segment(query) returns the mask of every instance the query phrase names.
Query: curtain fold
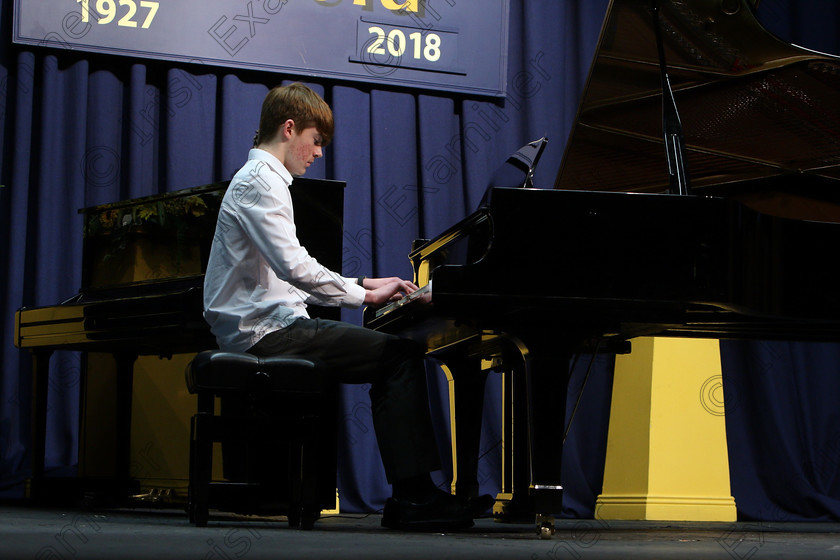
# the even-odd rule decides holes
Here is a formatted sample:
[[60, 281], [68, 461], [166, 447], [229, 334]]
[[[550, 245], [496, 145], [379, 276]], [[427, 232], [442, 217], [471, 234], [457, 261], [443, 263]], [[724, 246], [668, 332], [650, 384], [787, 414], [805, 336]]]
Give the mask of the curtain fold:
[[[0, 496], [19, 496], [28, 470], [31, 387], [30, 357], [13, 346], [14, 312], [22, 306], [54, 305], [74, 295], [81, 285], [82, 208], [227, 180], [240, 168], [252, 143], [262, 99], [270, 87], [297, 79], [292, 76], [11, 45], [12, 0], [0, 0], [0, 109], [2, 156], [0, 160], [0, 260], [7, 271], [0, 279]], [[306, 80], [332, 105], [336, 119], [336, 137], [308, 175], [346, 181], [343, 269], [344, 275], [411, 275], [407, 254], [414, 239], [433, 237], [468, 215], [477, 205], [494, 170], [517, 148], [546, 134], [550, 140], [535, 177], [537, 186], [553, 186], [606, 10], [607, 0], [511, 1], [507, 98], [504, 102], [447, 93], [324, 80]], [[732, 491], [742, 517], [765, 520], [840, 519], [836, 402], [840, 356], [836, 345], [728, 342], [723, 345], [725, 391], [734, 401], [727, 415]], [[601, 482], [612, 381], [612, 357], [597, 357], [566, 445], [564, 469], [566, 516], [591, 517]], [[367, 386], [343, 387], [339, 483], [346, 512], [379, 509], [389, 494], [371, 426]], [[61, 351], [53, 358], [49, 394], [47, 468], [51, 471], [73, 469], [78, 459], [80, 354]], [[787, 41], [838, 54], [838, 6], [819, 1], [762, 0], [758, 13], [766, 27]], [[480, 473], [482, 491], [494, 493], [499, 490], [499, 378], [492, 373], [488, 380]], [[438, 367], [429, 364], [429, 391], [444, 463], [448, 461], [447, 385]], [[571, 374], [569, 409], [581, 391], [584, 360]], [[344, 320], [361, 323], [360, 311], [344, 311]], [[443, 485], [451, 474], [448, 465], [435, 479]], [[558, 431], [567, 419], [557, 419]]]

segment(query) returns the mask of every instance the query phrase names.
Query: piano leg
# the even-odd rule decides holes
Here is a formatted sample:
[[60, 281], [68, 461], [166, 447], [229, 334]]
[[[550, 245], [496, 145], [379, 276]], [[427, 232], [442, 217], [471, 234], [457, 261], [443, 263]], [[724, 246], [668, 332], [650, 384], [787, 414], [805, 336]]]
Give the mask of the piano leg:
[[528, 410], [530, 474], [530, 492], [536, 516], [536, 529], [541, 538], [548, 538], [554, 534], [554, 514], [562, 511], [562, 494], [561, 475], [566, 396], [568, 380], [568, 368], [569, 360], [567, 356], [557, 355], [555, 350], [552, 355], [533, 358], [526, 374]]
[[27, 498], [36, 499], [42, 498], [42, 484], [44, 479], [47, 414], [47, 407], [50, 359], [53, 351], [48, 349], [32, 349], [32, 394], [31, 417], [31, 479], [27, 482], [26, 494]]
[[493, 509], [494, 516], [502, 521], [517, 521], [536, 518], [537, 531], [544, 539], [554, 533], [554, 514], [562, 512], [561, 470], [566, 398], [570, 353], [562, 351], [555, 340], [545, 340], [540, 332], [529, 338], [496, 336], [465, 351], [463, 348], [434, 355], [442, 364], [450, 384], [450, 403], [452, 420], [454, 490], [457, 496], [474, 499], [479, 493], [478, 462], [484, 394], [487, 372], [481, 368], [482, 358], [499, 357], [504, 368], [503, 424], [504, 444], [502, 452], [502, 490]]
[[497, 495], [494, 510], [494, 516], [501, 521], [519, 521], [533, 516], [533, 507], [529, 498], [530, 474], [530, 461], [527, 442], [529, 437], [528, 425], [525, 414], [528, 409], [526, 376], [528, 352], [522, 343], [515, 339], [507, 338], [501, 352], [502, 374], [502, 423], [501, 492]]
[[115, 446], [116, 456], [116, 480], [122, 496], [124, 497], [135, 491], [130, 476], [131, 450], [131, 420], [133, 388], [133, 368], [138, 356], [135, 352], [113, 353], [116, 364], [116, 388], [118, 405], [116, 422], [117, 426]]
[[448, 356], [437, 356], [442, 363], [450, 385], [450, 409], [452, 425], [453, 451], [453, 485], [455, 494], [466, 499], [474, 498], [479, 495], [478, 464], [484, 396], [487, 372], [481, 370], [481, 359], [456, 354]]
[[526, 343], [521, 339], [506, 337], [510, 345], [503, 354], [504, 373], [503, 420], [504, 447], [503, 452], [503, 486], [493, 513], [502, 520], [536, 519], [536, 530], [545, 539], [554, 533], [554, 515], [562, 510], [561, 470], [566, 397], [570, 354], [558, 349], [556, 342], [533, 336]]

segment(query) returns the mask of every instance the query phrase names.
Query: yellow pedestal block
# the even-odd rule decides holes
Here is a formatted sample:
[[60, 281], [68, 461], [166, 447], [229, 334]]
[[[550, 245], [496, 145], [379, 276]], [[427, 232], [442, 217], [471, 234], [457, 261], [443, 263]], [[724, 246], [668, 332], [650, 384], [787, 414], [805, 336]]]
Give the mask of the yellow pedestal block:
[[631, 354], [617, 356], [616, 360], [603, 489], [597, 500], [595, 517], [601, 519], [699, 521], [736, 521], [736, 506], [730, 490], [719, 345], [717, 340], [648, 337], [633, 340]]

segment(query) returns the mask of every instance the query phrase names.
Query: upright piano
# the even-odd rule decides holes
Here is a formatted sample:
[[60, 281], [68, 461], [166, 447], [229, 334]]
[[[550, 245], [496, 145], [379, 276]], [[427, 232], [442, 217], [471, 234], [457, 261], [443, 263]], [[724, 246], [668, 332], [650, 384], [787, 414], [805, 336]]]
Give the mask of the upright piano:
[[[80, 210], [84, 216], [82, 285], [75, 296], [54, 306], [20, 308], [15, 315], [15, 345], [32, 353], [32, 475], [27, 488], [28, 497], [41, 500], [71, 497], [104, 485], [107, 498], [121, 500], [137, 491], [138, 484], [130, 477], [132, 389], [137, 356], [170, 357], [175, 354], [187, 354], [217, 347], [203, 315], [203, 280], [219, 207], [228, 183], [224, 182], [97, 206]], [[113, 473], [104, 480], [54, 479], [44, 475], [50, 357], [58, 350], [112, 354], [116, 367], [113, 390], [115, 417], [107, 420], [115, 425], [113, 442], [106, 443], [113, 453], [109, 460]], [[297, 178], [290, 187], [298, 219], [297, 234], [313, 256], [328, 267], [340, 268], [342, 256], [344, 181]], [[85, 408], [87, 373], [83, 367], [81, 409]], [[337, 319], [336, 309], [322, 308], [319, 316]]]
[[[569, 355], [584, 351], [624, 352], [631, 338], [642, 335], [835, 341], [840, 339], [840, 273], [826, 262], [827, 249], [840, 243], [840, 59], [784, 43], [765, 30], [755, 18], [756, 3], [745, 0], [611, 0], [565, 156], [553, 188], [523, 188], [518, 184], [490, 189], [484, 206], [435, 238], [418, 244], [408, 255], [424, 295], [366, 313], [366, 326], [418, 339], [445, 367], [452, 381], [456, 494], [475, 496], [478, 486], [476, 471], [483, 389], [488, 363], [505, 371], [503, 477], [497, 513], [558, 514], [562, 504], [561, 466], [563, 431], [554, 426], [564, 416]], [[671, 194], [674, 159], [666, 156], [667, 133], [676, 134], [690, 188], [687, 194]]]

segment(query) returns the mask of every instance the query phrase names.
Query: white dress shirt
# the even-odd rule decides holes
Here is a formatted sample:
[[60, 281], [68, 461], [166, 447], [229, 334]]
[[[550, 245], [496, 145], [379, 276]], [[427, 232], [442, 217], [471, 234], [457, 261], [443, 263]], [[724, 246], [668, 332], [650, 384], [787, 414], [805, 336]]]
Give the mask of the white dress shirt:
[[220, 349], [239, 352], [247, 350], [266, 334], [286, 327], [299, 317], [308, 317], [307, 303], [356, 308], [364, 303], [365, 291], [355, 279], [346, 278], [326, 268], [309, 255], [297, 238], [289, 186], [294, 178], [277, 158], [264, 150], [251, 149], [248, 161], [233, 178], [222, 201], [204, 282], [204, 316], [217, 340]]

